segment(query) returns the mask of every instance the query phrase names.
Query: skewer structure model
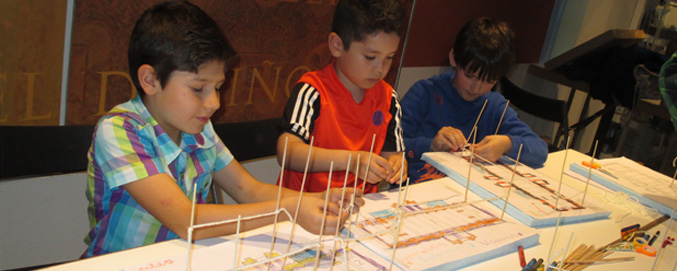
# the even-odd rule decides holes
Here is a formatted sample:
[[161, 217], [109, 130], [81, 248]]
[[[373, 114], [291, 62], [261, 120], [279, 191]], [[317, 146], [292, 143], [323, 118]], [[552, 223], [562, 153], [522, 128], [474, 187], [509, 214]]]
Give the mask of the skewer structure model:
[[[194, 225], [196, 200], [195, 191], [197, 190], [193, 187], [193, 196], [190, 226], [188, 230], [186, 270], [192, 270], [191, 265], [193, 251], [192, 246], [193, 241], [192, 236], [193, 231], [197, 229], [232, 223], [237, 223], [237, 227], [235, 245], [235, 250], [232, 270], [243, 270], [267, 265], [264, 270], [271, 270], [274, 261], [281, 261], [281, 266], [285, 266], [287, 261], [290, 256], [312, 250], [316, 251], [313, 270], [318, 270], [320, 265], [321, 255], [325, 255], [322, 251], [323, 244], [326, 242], [333, 242], [332, 262], [329, 266], [329, 270], [333, 270], [334, 262], [334, 258], [338, 251], [342, 251], [343, 260], [346, 271], [349, 270], [347, 252], [349, 250], [347, 246], [349, 239], [344, 239], [340, 237], [338, 231], [341, 225], [336, 225], [336, 231], [332, 237], [325, 239], [324, 234], [325, 223], [327, 214], [329, 198], [329, 186], [331, 183], [331, 179], [333, 167], [333, 162], [331, 162], [328, 186], [325, 196], [325, 203], [321, 227], [318, 241], [292, 250], [291, 249], [297, 223], [299, 207], [293, 216], [285, 209], [280, 207], [282, 184], [282, 177], [278, 189], [278, 196], [275, 211], [252, 216], [243, 217], [239, 214], [237, 219], [230, 219], [216, 222]], [[266, 260], [243, 266], [238, 266], [242, 248], [240, 245], [240, 226], [243, 221], [261, 218], [268, 216], [275, 216], [273, 227], [271, 247]], [[277, 229], [278, 215], [283, 212], [292, 223], [291, 231], [287, 248], [285, 253], [281, 255], [274, 253], [275, 241], [277, 237]], [[313, 138], [311, 138], [309, 151], [302, 184], [302, 188], [305, 185], [310, 157], [312, 153]], [[343, 202], [345, 198], [345, 191], [347, 180], [347, 174], [344, 183], [340, 206], [340, 215], [342, 215], [344, 209]], [[287, 147], [287, 140], [285, 140], [285, 149], [280, 176], [283, 176]], [[350, 206], [344, 207], [352, 213], [355, 199], [353, 194], [351, 200]], [[298, 206], [301, 205], [303, 188], [299, 194]], [[348, 164], [351, 164], [352, 156], [350, 154]], [[343, 219], [339, 216], [338, 223]], [[370, 154], [373, 150], [373, 142]]]

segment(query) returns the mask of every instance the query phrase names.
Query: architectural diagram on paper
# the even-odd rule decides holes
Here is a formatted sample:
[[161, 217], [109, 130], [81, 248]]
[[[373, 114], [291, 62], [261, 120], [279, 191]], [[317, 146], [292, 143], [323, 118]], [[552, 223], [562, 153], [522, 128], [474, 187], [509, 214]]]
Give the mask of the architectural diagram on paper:
[[[562, 216], [561, 224], [574, 223], [598, 219], [607, 218], [610, 213], [604, 209], [602, 205], [589, 198], [585, 201], [585, 205], [580, 204], [583, 193], [539, 173], [527, 166], [520, 164], [516, 169], [508, 204], [506, 212], [520, 221], [530, 226], [554, 226], [561, 212]], [[504, 204], [504, 199], [508, 192], [515, 167], [500, 159], [497, 163], [486, 162], [483, 158], [476, 156], [472, 159], [473, 163], [470, 165], [470, 152], [432, 152], [424, 154], [422, 159], [429, 163], [465, 187], [470, 175], [470, 190], [476, 193], [485, 199], [499, 197], [503, 199], [491, 201], [498, 207], [502, 208]]]
[[[291, 223], [280, 224], [272, 256], [270, 253], [272, 233], [266, 233], [243, 237], [236, 248], [236, 241], [227, 241], [207, 247], [193, 250], [190, 269], [195, 271], [212, 270], [259, 270], [286, 271], [315, 270], [318, 240], [318, 236], [307, 232], [301, 228], [297, 228], [290, 251], [292, 253], [286, 260], [282, 257], [286, 252]], [[334, 242], [333, 236], [325, 236], [321, 251], [319, 265], [317, 270], [329, 270], [378, 271], [387, 270], [390, 262], [375, 254], [357, 242], [352, 242], [348, 248], [344, 249], [341, 242]], [[153, 261], [124, 269], [128, 271], [134, 270], [158, 270], [171, 271], [186, 270], [186, 254], [182, 253], [172, 257]], [[237, 267], [233, 264], [236, 256], [238, 260]], [[334, 261], [332, 267], [332, 255]], [[271, 261], [270, 258], [278, 258]], [[346, 250], [348, 254], [344, 255]]]
[[462, 268], [473, 264], [516, 251], [517, 246], [529, 247], [538, 244], [538, 235], [535, 230], [519, 223], [500, 220], [500, 214], [496, 214], [496, 208], [485, 201], [473, 196], [475, 203], [463, 203], [463, 196], [451, 187], [458, 184], [447, 178], [410, 186], [410, 195], [405, 205], [400, 206], [402, 216], [398, 238], [395, 243], [393, 227], [397, 226], [398, 219], [396, 202], [401, 195], [397, 190], [364, 196], [367, 202], [361, 211], [361, 219], [355, 224], [351, 225], [352, 230], [351, 234], [363, 244], [387, 259], [391, 258], [396, 242], [395, 262], [401, 269], [412, 270], [452, 270]]
[[[475, 229], [499, 223], [500, 219], [494, 215], [473, 205], [449, 204], [441, 199], [421, 204], [408, 204], [401, 207], [406, 223], [402, 223], [397, 248], [416, 245], [423, 242], [439, 239], [443, 239], [451, 243], [460, 244], [478, 238], [470, 232]], [[397, 216], [390, 210], [370, 213], [375, 219], [366, 220], [358, 222], [357, 226], [366, 232], [373, 235], [385, 245], [391, 248], [395, 246], [393, 234], [378, 234], [390, 230], [396, 224]]]
[[[652, 208], [656, 209], [661, 213], [665, 215], [671, 215], [673, 209], [677, 209], [677, 183], [673, 183], [673, 179], [624, 157], [595, 160], [595, 162], [601, 165], [602, 171], [594, 168], [591, 172], [591, 180], [595, 181], [615, 191], [621, 191], [632, 196], [637, 197], [640, 202]], [[589, 172], [589, 168], [584, 166], [580, 162], [569, 165], [571, 170], [587, 178]]]

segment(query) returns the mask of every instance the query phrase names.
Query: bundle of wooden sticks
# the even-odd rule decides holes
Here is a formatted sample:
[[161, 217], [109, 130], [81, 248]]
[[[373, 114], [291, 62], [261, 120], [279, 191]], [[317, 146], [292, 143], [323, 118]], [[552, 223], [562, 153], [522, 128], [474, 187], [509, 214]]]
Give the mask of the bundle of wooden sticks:
[[634, 257], [630, 257], [610, 258], [606, 259], [604, 258], [614, 251], [605, 251], [602, 249], [596, 249], [593, 245], [589, 246], [582, 244], [574, 250], [565, 258], [563, 263], [559, 262], [556, 262], [558, 268], [552, 270], [559, 270], [559, 266], [563, 264], [562, 270], [576, 271], [581, 270], [593, 264], [614, 263], [634, 260]]

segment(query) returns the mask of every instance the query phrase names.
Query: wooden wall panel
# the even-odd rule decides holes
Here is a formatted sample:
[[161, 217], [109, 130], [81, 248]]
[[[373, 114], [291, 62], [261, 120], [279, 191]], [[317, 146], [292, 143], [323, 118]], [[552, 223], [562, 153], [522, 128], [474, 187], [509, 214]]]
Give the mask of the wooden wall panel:
[[0, 1], [0, 125], [55, 125], [59, 124], [60, 96], [61, 85], [65, 19], [66, 15], [66, 0], [39, 0], [9, 1]]
[[[304, 72], [321, 68], [332, 61], [326, 44], [336, 0], [262, 0], [250, 1], [228, 0], [199, 0], [193, 1], [216, 20], [240, 56], [239, 64], [234, 68], [231, 81], [222, 88], [221, 107], [211, 119], [216, 123], [240, 122], [280, 117], [292, 87]], [[131, 98], [134, 92], [128, 77], [126, 50], [133, 24], [143, 11], [158, 1], [96, 1], [76, 0], [68, 99], [67, 124], [94, 124], [101, 115], [116, 105]], [[395, 61], [387, 80], [393, 84], [399, 61]], [[413, 0], [407, 0], [409, 7]]]

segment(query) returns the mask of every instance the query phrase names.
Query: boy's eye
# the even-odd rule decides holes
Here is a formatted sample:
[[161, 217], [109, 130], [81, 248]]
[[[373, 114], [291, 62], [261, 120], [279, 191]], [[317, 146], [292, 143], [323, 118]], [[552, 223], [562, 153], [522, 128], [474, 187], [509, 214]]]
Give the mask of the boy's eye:
[[366, 59], [370, 60], [374, 60], [375, 58], [375, 56], [365, 56]]

